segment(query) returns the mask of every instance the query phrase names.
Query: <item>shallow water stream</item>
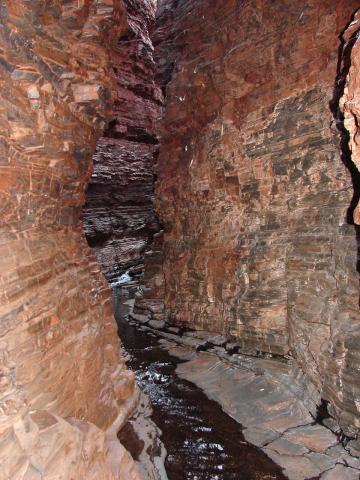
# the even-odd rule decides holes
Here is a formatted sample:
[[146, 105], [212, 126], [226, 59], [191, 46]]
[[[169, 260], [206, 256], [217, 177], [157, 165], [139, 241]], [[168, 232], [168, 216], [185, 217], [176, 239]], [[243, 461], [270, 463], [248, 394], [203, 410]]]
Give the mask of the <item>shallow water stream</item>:
[[123, 345], [131, 357], [127, 364], [135, 372], [139, 386], [150, 398], [153, 409], [153, 420], [163, 432], [162, 439], [168, 454], [165, 464], [169, 480], [286, 480], [279, 467], [275, 464], [261, 451], [244, 440], [241, 426], [224, 412], [217, 403], [209, 399], [197, 386], [178, 377], [175, 370], [179, 360], [161, 347], [156, 337], [129, 324], [124, 318], [127, 309], [118, 305], [116, 315]]

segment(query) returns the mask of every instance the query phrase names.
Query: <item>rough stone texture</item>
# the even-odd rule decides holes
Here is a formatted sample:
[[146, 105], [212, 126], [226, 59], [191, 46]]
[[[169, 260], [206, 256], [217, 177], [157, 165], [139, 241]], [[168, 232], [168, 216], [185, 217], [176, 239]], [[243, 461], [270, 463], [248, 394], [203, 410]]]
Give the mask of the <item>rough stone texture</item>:
[[127, 24], [121, 0], [39, 1], [11, 0], [1, 2], [0, 11], [0, 150], [0, 195], [1, 199], [0, 256], [1, 273], [0, 322], [1, 377], [0, 390], [0, 479], [69, 478], [139, 478], [130, 458], [116, 440], [116, 431], [132, 410], [137, 397], [133, 374], [129, 372], [120, 356], [110, 294], [105, 280], [83, 236], [80, 218], [86, 185], [91, 171], [91, 160], [97, 138], [103, 130], [111, 113], [114, 84], [109, 72], [109, 49]]
[[[350, 447], [350, 441], [345, 448], [338, 430], [334, 433], [329, 427], [330, 418], [322, 419], [318, 415], [318, 410], [314, 400], [316, 393], [304, 374], [297, 366], [295, 360], [287, 361], [280, 359], [253, 357], [241, 354], [227, 354], [225, 348], [217, 347], [217, 337], [208, 332], [200, 331], [184, 332], [181, 336], [140, 325], [139, 329], [161, 338], [158, 343], [171, 354], [182, 361], [177, 367], [177, 375], [194, 383], [204, 390], [207, 396], [219, 403], [225, 412], [242, 424], [244, 437], [249, 442], [258, 446], [280, 466], [289, 480], [299, 480], [318, 479], [331, 472], [330, 478], [339, 480], [343, 478], [360, 478], [360, 458]], [[130, 314], [130, 318], [135, 319], [135, 315]], [[199, 351], [207, 347], [207, 352]]]
[[143, 283], [136, 295], [135, 309], [134, 310], [136, 314], [145, 315], [154, 321], [158, 321], [163, 322], [165, 317], [164, 312], [164, 302], [165, 290], [163, 268], [164, 255], [163, 248], [163, 230], [154, 235], [153, 241], [151, 245], [151, 249], [145, 254], [144, 263], [144, 272]]
[[[182, 20], [185, 15], [192, 14], [193, 2], [181, 2], [181, 8], [177, 8], [179, 3], [178, 1], [166, 0], [157, 0], [156, 21], [151, 37], [154, 48], [155, 72], [155, 83], [159, 87], [166, 98], [166, 88], [172, 77], [173, 72], [179, 52], [177, 46], [176, 38], [182, 35]], [[142, 283], [136, 296], [135, 308], [134, 311], [138, 314], [145, 315], [150, 319], [157, 321], [163, 321], [165, 318], [165, 308], [164, 304], [165, 292], [165, 279], [163, 270], [164, 260], [164, 233], [162, 230], [155, 235], [149, 249], [146, 253], [144, 260], [144, 275]], [[159, 134], [161, 122], [158, 122], [156, 126], [157, 135]], [[160, 121], [164, 113], [163, 108], [160, 113]], [[181, 16], [179, 20], [178, 15]]]
[[[360, 102], [360, 72], [359, 55], [360, 45], [358, 37], [360, 26], [360, 11], [358, 11], [343, 36], [344, 41], [343, 52], [343, 69], [345, 84], [343, 95], [340, 101], [340, 105], [343, 115], [344, 126], [348, 133], [349, 153], [351, 156], [351, 160], [356, 167], [357, 171], [354, 179], [354, 186], [357, 202], [360, 194], [359, 189], [360, 155], [359, 140], [359, 131], [358, 120], [360, 116], [359, 104]], [[359, 207], [355, 211], [354, 220], [358, 225], [360, 224]]]
[[84, 214], [85, 231], [88, 242], [93, 247], [104, 274], [111, 283], [116, 283], [126, 270], [135, 277], [143, 271], [144, 253], [152, 239], [153, 235], [159, 228], [153, 207], [153, 165], [158, 153], [156, 130], [156, 124], [162, 108], [162, 91], [155, 83], [154, 74], [153, 47], [149, 36], [155, 20], [155, 0], [124, 0], [128, 18], [128, 30], [120, 38], [112, 54], [111, 60], [117, 83], [117, 98], [115, 102], [114, 118], [103, 137], [99, 140], [94, 158], [94, 171], [87, 192]]
[[[360, 29], [360, 12], [359, 10], [343, 35], [344, 46], [343, 44], [342, 73], [341, 81], [346, 81], [343, 95], [340, 100], [339, 105], [343, 115], [337, 115], [343, 123], [342, 130], [343, 135], [342, 152], [351, 173], [354, 193], [348, 214], [350, 215], [349, 221], [355, 223], [355, 229], [358, 242], [357, 271], [359, 272], [359, 246], [360, 232], [359, 228], [360, 220], [359, 208], [360, 188], [360, 151], [358, 143], [359, 132], [358, 128], [360, 116], [360, 66], [359, 62], [360, 44], [358, 36]], [[327, 378], [330, 389], [327, 396], [336, 402], [337, 411], [341, 411], [345, 406], [345, 412], [341, 413], [342, 423], [353, 423], [358, 430], [360, 426], [360, 394], [359, 390], [360, 352], [360, 337], [359, 312], [357, 308], [356, 314], [350, 316], [352, 322], [349, 326], [345, 321], [346, 309], [343, 302], [344, 311], [340, 317], [344, 324], [340, 327], [347, 333], [337, 336], [334, 351], [340, 370], [339, 378], [334, 381], [329, 371]], [[354, 446], [358, 454], [360, 450], [360, 438]]]
[[120, 439], [128, 449], [135, 461], [142, 480], [168, 480], [164, 464], [166, 453], [164, 446], [160, 440], [161, 431], [153, 422], [151, 418], [152, 414], [152, 409], [149, 398], [143, 393], [141, 393], [139, 404], [135, 413], [128, 422], [126, 426], [119, 434]]
[[[294, 376], [293, 371], [289, 366], [273, 360], [253, 359], [238, 365], [230, 360], [221, 360], [215, 354], [201, 352], [190, 360], [178, 365], [177, 372], [180, 376], [200, 386], [209, 397], [220, 403], [223, 409], [244, 426], [244, 436], [246, 440], [257, 445], [265, 451], [268, 456], [284, 469], [284, 473], [289, 480], [303, 480], [316, 478], [328, 471], [329, 478], [340, 480], [350, 478], [360, 478], [360, 461], [358, 457], [353, 457], [344, 449], [336, 435], [322, 425], [315, 424], [306, 407], [294, 388], [301, 378]], [[172, 355], [177, 355], [174, 344], [162, 342], [165, 347], [171, 351]], [[184, 357], [183, 347], [180, 347], [179, 357]]]
[[13, 433], [2, 436], [1, 445], [6, 447], [2, 451], [0, 478], [10, 480], [25, 479], [29, 480], [54, 479], [64, 479], [109, 480], [118, 479], [141, 480], [135, 469], [134, 463], [129, 454], [116, 439], [109, 441], [103, 431], [91, 423], [72, 418], [66, 420], [47, 411], [37, 410], [25, 416], [14, 424]]
[[[164, 260], [166, 317], [169, 322], [221, 333], [234, 340], [245, 352], [263, 351], [294, 356], [322, 396], [331, 402], [331, 410], [347, 434], [354, 437], [359, 429], [358, 341], [359, 317], [356, 231], [346, 215], [353, 193], [350, 173], [341, 160], [337, 113], [339, 92], [333, 87], [341, 72], [337, 71], [339, 36], [358, 6], [356, 1], [307, 0], [303, 2], [259, 0], [246, 1], [177, 2], [160, 2], [177, 21], [167, 32], [161, 48], [169, 48], [177, 62], [166, 91], [166, 109], [162, 128], [156, 192], [156, 209], [165, 228]], [[161, 66], [161, 74], [173, 68], [169, 63]]]
[[337, 466], [333, 469], [325, 473], [321, 476], [321, 480], [358, 480], [359, 478], [359, 472], [356, 470], [351, 468], [347, 468], [342, 465], [335, 465]]

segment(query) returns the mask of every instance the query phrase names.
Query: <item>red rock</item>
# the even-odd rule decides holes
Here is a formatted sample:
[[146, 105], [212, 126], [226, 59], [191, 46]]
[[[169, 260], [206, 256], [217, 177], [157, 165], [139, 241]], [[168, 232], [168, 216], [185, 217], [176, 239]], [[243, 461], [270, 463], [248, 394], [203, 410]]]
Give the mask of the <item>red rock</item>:
[[[354, 1], [309, 0], [305, 2], [259, 0], [245, 3], [216, 0], [206, 4], [200, 2], [160, 3], [164, 17], [177, 19], [168, 29], [157, 31], [159, 75], [167, 83], [165, 115], [162, 124], [159, 161], [157, 166], [156, 209], [165, 227], [163, 269], [164, 273], [166, 318], [170, 323], [222, 333], [239, 345], [242, 351], [253, 353], [260, 351], [283, 355], [291, 353], [316, 387], [318, 394], [330, 401], [331, 411], [348, 435], [356, 435], [360, 425], [357, 401], [360, 385], [357, 379], [359, 332], [359, 293], [356, 233], [346, 217], [352, 195], [351, 175], [341, 160], [340, 141], [336, 127], [337, 91], [334, 96], [340, 35], [358, 4]], [[353, 134], [352, 150], [356, 162], [356, 100], [345, 100], [345, 122]], [[348, 90], [357, 94], [358, 81], [351, 78], [358, 62], [354, 59]]]
[[[152, 319], [219, 333], [248, 353], [266, 352], [293, 356], [306, 375], [317, 402], [323, 397], [345, 433], [355, 438], [360, 427], [359, 412], [359, 285], [357, 267], [357, 236], [348, 213], [356, 204], [358, 173], [351, 165], [342, 137], [343, 159], [352, 173], [342, 164], [339, 144], [344, 125], [348, 130], [353, 164], [359, 166], [358, 135], [359, 97], [357, 23], [351, 24], [345, 34], [347, 56], [337, 72], [339, 36], [359, 3], [354, 0], [307, 0], [297, 3], [290, 0], [237, 2], [230, 0], [160, 2], [155, 39], [157, 68], [155, 72], [150, 34], [156, 3], [150, 0], [76, 0], [51, 2], [6, 0], [0, 5], [0, 174], [1, 216], [0, 243], [1, 282], [0, 303], [0, 448], [1, 478], [51, 478], [59, 474], [69, 478], [138, 479], [134, 463], [117, 441], [116, 433], [136, 404], [138, 393], [133, 376], [120, 356], [108, 285], [83, 235], [82, 208], [92, 168], [91, 160], [99, 137], [84, 213], [86, 235], [108, 280], [113, 281], [127, 268], [139, 275], [145, 262], [143, 295], [137, 295], [136, 312]], [[157, 167], [156, 208], [165, 229], [162, 235], [153, 208], [153, 164], [157, 155], [158, 122], [166, 89], [166, 111], [161, 124], [160, 155]], [[340, 93], [344, 124], [338, 107]], [[360, 223], [358, 208], [354, 212], [355, 222]], [[347, 73], [347, 87], [341, 90]], [[352, 179], [356, 190], [352, 200]]]
[[[344, 117], [344, 125], [349, 134], [349, 146], [351, 154], [351, 159], [359, 172], [360, 166], [359, 132], [358, 121], [360, 114], [359, 100], [360, 96], [360, 83], [359, 72], [360, 68], [359, 61], [359, 43], [357, 36], [360, 27], [359, 10], [343, 36], [345, 44], [344, 49], [345, 54], [343, 62], [345, 71], [347, 74], [347, 80], [343, 95], [340, 102]], [[360, 208], [357, 204], [354, 213], [354, 220], [356, 224], [360, 225]], [[347, 61], [350, 61], [350, 66], [345, 65]], [[350, 60], [348, 57], [350, 54]]]
[[103, 272], [111, 283], [116, 283], [124, 272], [128, 270], [136, 279], [143, 270], [144, 255], [153, 236], [159, 228], [153, 207], [153, 167], [158, 151], [156, 129], [156, 124], [162, 108], [162, 93], [155, 81], [155, 65], [153, 59], [153, 48], [150, 38], [150, 33], [155, 20], [155, 3], [151, 0], [124, 1], [127, 11], [129, 28], [126, 34], [121, 37], [112, 53], [111, 61], [117, 84], [117, 97], [114, 107], [114, 117], [104, 135], [99, 141], [94, 158], [94, 171], [88, 187], [84, 216], [85, 231], [89, 244], [93, 247]]
[[121, 0], [53, 2], [13, 0], [2, 2], [0, 9], [1, 32], [0, 121], [0, 190], [1, 200], [0, 261], [1, 265], [0, 332], [2, 380], [0, 398], [0, 479], [61, 478], [139, 479], [134, 463], [116, 439], [116, 431], [135, 406], [138, 394], [133, 378], [120, 355], [109, 288], [84, 237], [80, 218], [85, 190], [91, 171], [91, 159], [97, 140], [111, 115], [115, 84], [110, 74], [109, 53], [115, 40], [128, 28]]

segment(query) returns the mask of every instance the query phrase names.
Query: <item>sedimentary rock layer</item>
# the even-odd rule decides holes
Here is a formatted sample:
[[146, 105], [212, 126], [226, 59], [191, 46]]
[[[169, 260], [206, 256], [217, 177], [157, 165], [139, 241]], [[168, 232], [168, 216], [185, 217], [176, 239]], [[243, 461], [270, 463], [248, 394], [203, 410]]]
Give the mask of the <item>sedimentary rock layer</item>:
[[[360, 194], [360, 159], [359, 136], [359, 122], [360, 112], [359, 108], [360, 96], [360, 70], [359, 59], [360, 43], [358, 39], [360, 28], [360, 11], [357, 11], [356, 15], [344, 33], [343, 37], [343, 41], [341, 70], [339, 94], [343, 93], [339, 103], [340, 109], [338, 116], [343, 133], [343, 154], [347, 156], [346, 160], [352, 174], [354, 193], [350, 214], [353, 214], [353, 219], [356, 224], [360, 226], [360, 206], [358, 205]], [[344, 89], [342, 87], [345, 82]]]
[[[156, 191], [156, 209], [165, 227], [164, 248], [165, 300], [168, 321], [222, 333], [234, 339], [244, 352], [262, 351], [294, 356], [319, 393], [331, 402], [331, 409], [348, 435], [355, 435], [359, 427], [359, 384], [354, 380], [358, 367], [359, 292], [356, 233], [347, 213], [353, 194], [351, 175], [340, 149], [342, 143], [338, 129], [338, 81], [342, 72], [338, 71], [339, 36], [358, 6], [356, 1], [307, 0], [303, 2], [259, 0], [243, 2], [213, 0], [201, 2], [160, 2], [177, 20], [166, 33], [161, 49], [171, 48], [167, 66], [161, 65], [161, 75], [173, 68], [172, 79], [166, 90], [166, 108], [162, 131]], [[176, 56], [175, 68], [168, 62]]]
[[1, 388], [0, 393], [0, 479], [56, 478], [138, 478], [133, 462], [116, 440], [116, 429], [133, 407], [136, 395], [133, 377], [120, 357], [111, 301], [107, 284], [83, 235], [80, 217], [86, 185], [91, 171], [91, 160], [97, 138], [105, 127], [112, 109], [114, 85], [109, 70], [109, 50], [121, 33], [127, 29], [125, 12], [121, 0], [41, 1], [10, 0], [1, 2], [0, 11], [0, 104], [0, 170], [1, 222], [0, 237], [1, 292], [0, 309]]
[[89, 244], [93, 247], [103, 272], [111, 283], [115, 283], [126, 270], [130, 270], [130, 274], [137, 275], [143, 271], [143, 255], [153, 235], [159, 229], [153, 206], [153, 165], [158, 153], [156, 127], [162, 106], [162, 94], [154, 79], [153, 47], [149, 36], [155, 20], [155, 2], [151, 0], [125, 0], [128, 22], [128, 28], [119, 39], [116, 48], [112, 50], [111, 61], [117, 84], [117, 96], [112, 120], [103, 137], [99, 140], [94, 158], [94, 170], [87, 192], [84, 213], [85, 231]]

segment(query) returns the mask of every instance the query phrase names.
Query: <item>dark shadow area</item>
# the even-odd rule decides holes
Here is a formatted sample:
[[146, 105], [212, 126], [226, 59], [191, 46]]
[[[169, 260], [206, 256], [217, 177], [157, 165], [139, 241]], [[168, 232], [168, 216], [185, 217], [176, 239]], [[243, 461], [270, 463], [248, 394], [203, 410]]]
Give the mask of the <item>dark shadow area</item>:
[[321, 403], [317, 406], [315, 421], [317, 423], [323, 424], [323, 421], [331, 417], [328, 411], [328, 407], [329, 403], [327, 400], [323, 399], [321, 399]]
[[344, 34], [354, 19], [355, 13], [339, 37], [340, 41], [340, 45], [338, 51], [338, 59], [336, 77], [334, 86], [333, 97], [329, 103], [329, 106], [335, 121], [336, 126], [340, 134], [340, 142], [341, 160], [350, 173], [353, 187], [353, 195], [347, 211], [346, 218], [347, 223], [354, 226], [358, 246], [357, 257], [357, 272], [360, 273], [360, 226], [354, 223], [354, 211], [360, 199], [360, 173], [352, 160], [352, 156], [349, 144], [350, 135], [344, 124], [344, 115], [340, 108], [340, 101], [343, 95], [346, 84], [346, 80], [351, 64], [351, 53], [357, 38], [359, 30], [354, 32], [347, 42], [345, 41]]
[[144, 441], [139, 438], [133, 427], [131, 422], [127, 422], [125, 426], [121, 430], [118, 434], [118, 437], [123, 446], [128, 450], [135, 461], [138, 461], [142, 452], [144, 448]]

